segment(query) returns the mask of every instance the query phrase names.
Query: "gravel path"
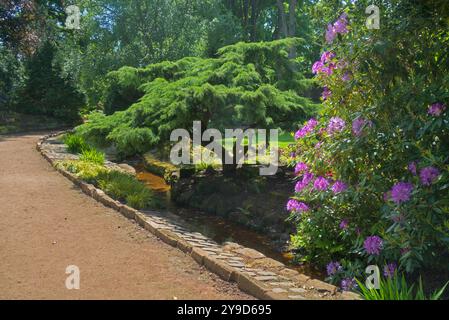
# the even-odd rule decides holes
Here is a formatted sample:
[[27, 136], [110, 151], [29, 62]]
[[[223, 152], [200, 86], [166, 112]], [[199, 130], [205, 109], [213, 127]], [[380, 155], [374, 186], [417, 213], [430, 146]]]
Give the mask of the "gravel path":
[[[42, 134], [0, 136], [0, 299], [252, 299], [237, 289], [235, 285], [222, 281], [216, 276], [199, 267], [190, 257], [167, 245], [116, 212], [107, 208], [81, 193], [71, 182], [58, 173], [40, 156], [34, 147]], [[68, 265], [77, 265], [80, 270], [80, 290], [68, 290], [65, 285], [67, 275], [65, 271]]]

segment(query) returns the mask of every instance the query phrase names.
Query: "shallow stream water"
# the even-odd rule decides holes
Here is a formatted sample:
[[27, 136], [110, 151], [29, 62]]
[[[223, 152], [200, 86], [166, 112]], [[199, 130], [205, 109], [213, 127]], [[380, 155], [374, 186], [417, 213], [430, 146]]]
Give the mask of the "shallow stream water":
[[271, 239], [246, 227], [232, 222], [221, 217], [210, 215], [192, 208], [186, 208], [178, 206], [170, 199], [170, 186], [166, 183], [164, 179], [145, 170], [143, 164], [135, 166], [137, 174], [137, 178], [156, 194], [158, 199], [163, 203], [167, 210], [186, 221], [189, 225], [187, 226], [194, 232], [199, 232], [220, 244], [227, 242], [235, 242], [247, 247], [254, 249], [266, 255], [266, 256], [286, 264], [290, 268], [295, 269], [303, 273], [316, 278], [323, 278], [322, 274], [315, 269], [307, 265], [297, 265], [292, 263], [292, 254], [288, 252], [280, 252], [274, 245]]

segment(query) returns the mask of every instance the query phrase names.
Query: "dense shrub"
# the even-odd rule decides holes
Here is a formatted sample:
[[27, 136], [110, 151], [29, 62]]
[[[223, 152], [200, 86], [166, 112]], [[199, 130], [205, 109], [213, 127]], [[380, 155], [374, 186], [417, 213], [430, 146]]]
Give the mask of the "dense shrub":
[[323, 87], [324, 110], [321, 118], [309, 120], [296, 134], [298, 141], [291, 161], [296, 167], [298, 181], [294, 196], [288, 205], [292, 220], [296, 222], [298, 231], [292, 238], [292, 244], [297, 250], [299, 258], [327, 266], [331, 281], [341, 281], [342, 286], [351, 289], [354, 276], [360, 276], [367, 265], [376, 264], [387, 271], [391, 269], [415, 275], [419, 272], [445, 272], [449, 261], [449, 113], [447, 109], [449, 102], [449, 53], [447, 49], [449, 42], [448, 10], [445, 2], [429, 1], [417, 2], [399, 1], [393, 6], [386, 2], [381, 2], [382, 22], [380, 30], [369, 30], [364, 26], [365, 17], [359, 15], [368, 3], [362, 2], [351, 6], [326, 32], [327, 49], [312, 68]]

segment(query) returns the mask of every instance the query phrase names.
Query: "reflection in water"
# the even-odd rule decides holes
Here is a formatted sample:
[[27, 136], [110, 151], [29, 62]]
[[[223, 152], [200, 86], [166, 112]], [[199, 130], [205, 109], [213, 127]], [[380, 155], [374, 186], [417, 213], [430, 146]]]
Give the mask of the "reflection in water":
[[145, 184], [149, 188], [154, 191], [170, 212], [180, 217], [188, 223], [193, 232], [198, 232], [212, 239], [218, 243], [231, 242], [235, 242], [258, 251], [273, 259], [280, 261], [292, 268], [309, 275], [320, 278], [323, 278], [321, 274], [311, 267], [307, 265], [292, 265], [292, 254], [288, 252], [281, 252], [277, 250], [269, 238], [247, 228], [217, 216], [210, 215], [195, 209], [179, 207], [170, 200], [170, 186], [166, 183], [164, 179], [145, 170], [143, 165], [136, 165], [137, 178]]

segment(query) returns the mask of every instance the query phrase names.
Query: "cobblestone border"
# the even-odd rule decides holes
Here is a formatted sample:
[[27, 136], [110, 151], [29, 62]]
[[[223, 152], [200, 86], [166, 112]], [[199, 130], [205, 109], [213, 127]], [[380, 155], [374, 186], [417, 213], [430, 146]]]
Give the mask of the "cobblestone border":
[[221, 245], [199, 233], [189, 231], [176, 216], [172, 217], [153, 211], [142, 210], [138, 211], [113, 199], [94, 186], [83, 181], [70, 172], [55, 167], [56, 161], [75, 158], [63, 151], [64, 147], [53, 138], [62, 134], [64, 132], [59, 132], [42, 137], [37, 144], [37, 149], [42, 155], [53, 167], [77, 186], [86, 194], [104, 205], [117, 211], [129, 219], [135, 220], [141, 227], [147, 230], [169, 245], [177, 248], [190, 256], [200, 265], [219, 276], [223, 280], [237, 283], [239, 289], [259, 299], [266, 300], [360, 300], [359, 296], [355, 293], [339, 291], [337, 287], [319, 280], [313, 279], [294, 270], [288, 268], [282, 263], [267, 257], [258, 251], [244, 247], [236, 243], [225, 243]]

